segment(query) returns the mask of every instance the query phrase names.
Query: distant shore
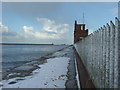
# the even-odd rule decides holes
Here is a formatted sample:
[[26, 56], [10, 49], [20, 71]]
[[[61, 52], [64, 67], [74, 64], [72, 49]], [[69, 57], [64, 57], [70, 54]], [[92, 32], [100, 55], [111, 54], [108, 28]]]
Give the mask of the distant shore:
[[37, 44], [25, 43], [0, 43], [0, 45], [55, 45], [53, 44]]
[[[56, 44], [37, 44], [25, 43], [0, 43], [0, 45], [58, 45]], [[58, 44], [61, 45], [67, 45], [65, 44]]]

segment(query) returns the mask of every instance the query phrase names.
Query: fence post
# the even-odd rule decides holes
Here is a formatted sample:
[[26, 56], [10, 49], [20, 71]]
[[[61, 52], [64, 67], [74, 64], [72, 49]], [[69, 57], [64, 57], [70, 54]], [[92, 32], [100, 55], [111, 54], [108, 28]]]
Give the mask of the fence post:
[[[118, 76], [119, 74], [118, 79], [118, 88], [120, 88], [120, 21], [118, 19]], [[120, 2], [119, 3], [120, 5]]]
[[97, 42], [97, 44], [98, 48], [97, 46], [98, 50], [97, 56], [98, 66], [98, 88], [102, 87], [100, 85], [100, 30], [98, 28], [97, 37], [98, 44]]
[[107, 29], [105, 25], [103, 26], [104, 28], [104, 55], [103, 59], [105, 60], [103, 60], [104, 64], [104, 88], [106, 88], [106, 57], [107, 45]]
[[92, 60], [93, 62], [92, 58], [93, 60], [92, 55], [93, 57], [92, 53], [93, 55], [92, 48], [92, 40], [93, 34], [90, 34], [90, 63], [91, 67], [90, 76], [91, 80], [93, 76], [92, 77], [93, 67], [92, 63], [93, 65]]
[[101, 26], [100, 30], [101, 28], [101, 88], [104, 88], [103, 83], [104, 85], [103, 78], [104, 80], [103, 74], [104, 76], [103, 67], [103, 28]]
[[115, 57], [114, 59], [115, 51], [115, 35], [114, 37], [115, 33], [115, 27], [112, 21], [110, 23], [110, 78], [109, 76], [110, 80], [110, 88], [114, 88], [114, 61]]
[[108, 23], [107, 24], [106, 29], [107, 27], [106, 32], [106, 41], [107, 39], [106, 43], [106, 47], [107, 45], [106, 50], [106, 88], [109, 88], [109, 73], [110, 69], [109, 71], [110, 65], [109, 67], [110, 63], [109, 64], [110, 56], [110, 27]]
[[114, 77], [114, 88], [118, 88], [120, 86], [119, 82], [120, 84], [119, 80], [120, 80], [119, 76], [120, 78], [120, 70], [119, 72], [120, 68], [119, 70], [120, 67], [118, 66], [120, 63], [119, 59], [120, 60], [119, 56], [120, 57], [119, 51], [120, 45], [119, 47], [120, 43], [119, 45], [120, 35], [120, 22], [116, 17], [115, 19], [115, 57], [114, 70], [114, 74], [115, 72]]
[[104, 71], [105, 73], [104, 68], [104, 58], [105, 46], [104, 38], [105, 36], [105, 31], [103, 27], [101, 27], [102, 33], [102, 70], [101, 68], [102, 72], [102, 78], [101, 76], [102, 84], [102, 88], [104, 88]]
[[99, 64], [99, 68], [100, 70], [99, 71], [100, 75], [99, 73], [100, 83], [100, 88], [102, 88], [102, 29], [99, 29], [100, 34], [99, 32], [100, 36], [100, 41], [99, 39], [100, 44], [99, 47], [100, 45], [99, 51], [100, 49], [99, 56], [99, 62], [100, 60]]
[[94, 37], [95, 35], [94, 40], [95, 38], [94, 45], [95, 50], [94, 53], [94, 67], [95, 65], [94, 69], [95, 73], [94, 71], [95, 74], [94, 76], [95, 78], [95, 83], [97, 88], [98, 88], [97, 75], [97, 46], [96, 48], [97, 44], [96, 46], [97, 40], [97, 34], [96, 36], [97, 31], [95, 31]]
[[92, 57], [92, 63], [91, 61], [92, 65], [92, 72], [91, 77], [92, 75], [92, 81], [93, 79], [93, 75], [94, 77], [93, 71], [94, 73], [93, 61], [93, 34], [92, 32], [91, 39], [91, 55], [92, 53], [91, 59]]

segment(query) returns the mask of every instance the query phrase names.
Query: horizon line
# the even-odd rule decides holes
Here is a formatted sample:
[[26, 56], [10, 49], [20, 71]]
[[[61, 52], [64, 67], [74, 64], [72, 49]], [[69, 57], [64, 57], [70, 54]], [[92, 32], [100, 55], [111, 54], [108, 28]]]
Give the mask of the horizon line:
[[68, 45], [66, 44], [52, 44], [54, 43], [50, 44], [44, 43], [44, 44], [32, 43], [0, 43], [0, 45]]

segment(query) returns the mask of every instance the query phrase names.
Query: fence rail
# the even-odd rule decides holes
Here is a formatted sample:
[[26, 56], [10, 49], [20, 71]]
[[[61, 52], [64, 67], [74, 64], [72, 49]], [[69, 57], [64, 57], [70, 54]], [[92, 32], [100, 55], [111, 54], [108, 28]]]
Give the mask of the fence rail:
[[76, 50], [80, 56], [94, 84], [97, 88], [120, 88], [120, 22], [117, 17], [116, 19], [115, 17], [115, 25], [111, 20], [110, 22], [110, 26], [108, 23], [102, 27], [100, 28], [96, 31], [84, 38], [80, 41], [74, 44], [74, 46], [76, 49]]

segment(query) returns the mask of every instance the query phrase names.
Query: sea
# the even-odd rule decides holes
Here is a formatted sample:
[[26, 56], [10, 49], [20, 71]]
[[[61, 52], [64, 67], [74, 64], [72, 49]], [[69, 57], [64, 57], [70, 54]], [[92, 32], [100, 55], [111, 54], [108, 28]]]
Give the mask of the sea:
[[20, 66], [30, 61], [33, 61], [40, 58], [41, 57], [49, 54], [62, 49], [68, 47], [68, 45], [2, 45], [2, 62], [1, 61], [0, 63], [2, 63], [2, 73], [3, 71], [5, 75], [5, 72], [6, 74], [8, 70], [10, 74], [10, 70], [11, 70], [16, 67], [19, 66]]

